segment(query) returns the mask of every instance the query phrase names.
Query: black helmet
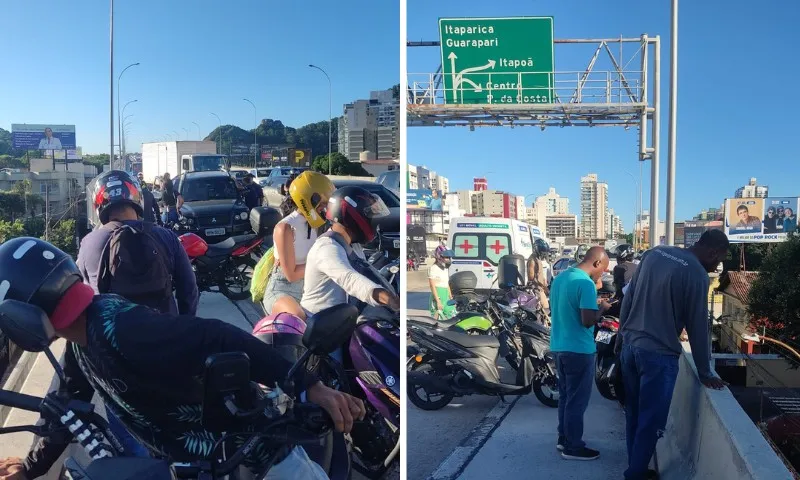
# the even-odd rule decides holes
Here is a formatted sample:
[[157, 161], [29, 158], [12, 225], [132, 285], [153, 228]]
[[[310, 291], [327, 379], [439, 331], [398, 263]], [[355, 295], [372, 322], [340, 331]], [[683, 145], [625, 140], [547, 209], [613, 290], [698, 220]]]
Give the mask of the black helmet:
[[376, 236], [376, 232], [372, 224], [373, 219], [389, 216], [389, 210], [381, 198], [360, 187], [348, 186], [336, 190], [330, 198], [327, 211], [327, 220], [343, 225], [350, 232], [352, 243], [366, 244], [372, 242]]
[[29, 237], [17, 237], [0, 244], [0, 302], [7, 300], [15, 300], [33, 305], [44, 311], [51, 319], [61, 299], [72, 286], [83, 281], [79, 268], [71, 257], [52, 245], [40, 239]]
[[620, 356], [612, 355], [597, 359], [596, 368], [595, 381], [598, 391], [604, 398], [617, 401], [624, 406], [625, 402], [625, 394], [621, 368]]
[[635, 252], [632, 246], [628, 244], [623, 244], [616, 247], [615, 251], [618, 261], [632, 261], [635, 255]]
[[613, 276], [605, 274], [601, 277], [602, 288], [597, 293], [604, 294], [610, 294], [612, 295], [616, 293], [616, 287], [614, 283]]
[[574, 256], [577, 263], [582, 263], [589, 249], [589, 246], [585, 244], [582, 244], [578, 246]]
[[108, 208], [113, 205], [127, 204], [134, 208], [139, 216], [143, 217], [143, 204], [141, 188], [137, 180], [130, 176], [127, 172], [116, 170], [103, 173], [94, 179], [94, 191], [91, 199], [93, 207], [96, 211], [101, 223], [105, 224], [109, 221], [108, 216]]
[[541, 238], [537, 238], [534, 242], [534, 250], [538, 258], [542, 259], [547, 258], [550, 252], [550, 248], [547, 242]]

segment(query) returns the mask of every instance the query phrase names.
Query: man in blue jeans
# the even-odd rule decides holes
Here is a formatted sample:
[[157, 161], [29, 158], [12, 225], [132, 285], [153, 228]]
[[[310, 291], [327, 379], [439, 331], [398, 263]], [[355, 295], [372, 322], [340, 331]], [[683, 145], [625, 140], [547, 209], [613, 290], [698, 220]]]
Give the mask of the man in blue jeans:
[[596, 350], [593, 334], [595, 325], [604, 311], [611, 307], [605, 300], [598, 301], [596, 284], [608, 267], [609, 259], [603, 247], [593, 247], [588, 251], [580, 264], [565, 271], [553, 280], [550, 292], [550, 302], [552, 318], [551, 333], [551, 351], [554, 352], [559, 379], [558, 436], [557, 448], [566, 460], [593, 460], [599, 457], [599, 452], [586, 447], [583, 438], [583, 417], [591, 395], [594, 372], [594, 361]]
[[683, 350], [678, 337], [685, 328], [688, 334], [692, 353], [699, 377], [706, 387], [718, 389], [724, 388], [725, 382], [714, 375], [710, 368], [708, 300], [709, 282], [708, 273], [714, 271], [727, 254], [729, 242], [725, 234], [719, 230], [706, 231], [694, 246], [688, 249], [673, 247], [657, 247], [645, 253], [624, 297], [620, 321], [620, 330], [614, 350], [621, 351], [622, 372], [626, 398], [626, 426], [627, 448], [629, 466], [625, 473], [626, 480], [658, 479], [658, 472], [648, 468], [658, 439], [663, 436], [679, 366], [679, 358]]

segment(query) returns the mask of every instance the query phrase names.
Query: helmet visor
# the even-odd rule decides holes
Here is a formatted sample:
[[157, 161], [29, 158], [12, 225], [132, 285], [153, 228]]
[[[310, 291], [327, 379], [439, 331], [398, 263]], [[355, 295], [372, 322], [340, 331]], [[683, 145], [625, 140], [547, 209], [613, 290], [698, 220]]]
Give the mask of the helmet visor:
[[[371, 219], [382, 218], [390, 215], [390, 212], [387, 206], [379, 196], [371, 193], [368, 198], [361, 210], [366, 219]], [[349, 203], [358, 205], [348, 197], [344, 197]]]

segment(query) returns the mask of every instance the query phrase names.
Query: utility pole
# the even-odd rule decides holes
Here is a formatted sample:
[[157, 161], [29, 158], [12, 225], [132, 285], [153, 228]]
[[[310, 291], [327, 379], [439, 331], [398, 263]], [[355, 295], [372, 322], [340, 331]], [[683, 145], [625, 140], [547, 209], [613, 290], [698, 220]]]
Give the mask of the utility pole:
[[[49, 223], [50, 219], [49, 204], [49, 195], [50, 185], [48, 179], [45, 184], [46, 195], [45, 214], [45, 241], [49, 243]], [[113, 116], [112, 118], [112, 126], [113, 124]]]

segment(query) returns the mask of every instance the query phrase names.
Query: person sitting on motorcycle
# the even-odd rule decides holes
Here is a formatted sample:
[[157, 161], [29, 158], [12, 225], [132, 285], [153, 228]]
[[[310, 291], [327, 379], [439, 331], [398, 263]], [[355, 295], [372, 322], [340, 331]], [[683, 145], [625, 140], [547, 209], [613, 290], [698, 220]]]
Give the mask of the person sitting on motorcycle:
[[549, 246], [543, 239], [536, 239], [534, 243], [534, 250], [527, 262], [527, 268], [528, 282], [533, 286], [535, 294], [539, 302], [545, 313], [549, 316], [550, 312], [548, 280], [545, 271], [544, 264], [549, 253]]
[[[3, 300], [15, 300], [39, 307], [56, 336], [68, 340], [63, 363], [67, 381], [59, 385], [59, 392], [68, 398], [90, 402], [95, 392], [118, 413], [124, 424], [153, 455], [176, 462], [191, 462], [208, 458], [223, 433], [206, 428], [202, 422], [204, 390], [201, 381], [206, 360], [211, 355], [227, 352], [243, 352], [250, 358], [250, 376], [252, 381], [271, 387], [284, 381], [292, 365], [271, 347], [245, 331], [219, 320], [185, 315], [163, 314], [149, 308], [132, 303], [117, 295], [96, 295], [91, 287], [83, 283], [79, 269], [70, 256], [47, 242], [35, 238], [17, 237], [0, 245], [0, 284], [7, 286]], [[295, 378], [296, 392], [286, 392], [299, 395], [304, 392], [308, 401], [317, 404], [330, 414], [337, 430], [349, 432], [355, 419], [363, 419], [366, 410], [361, 400], [327, 387], [301, 367]], [[45, 475], [71, 442], [73, 436], [65, 429], [57, 430], [57, 434], [39, 439], [23, 462], [6, 461], [0, 475], [13, 474], [6, 478], [17, 480], [33, 479]], [[278, 456], [266, 478], [327, 478], [321, 468], [310, 460], [301, 447]], [[273, 451], [256, 444], [246, 456], [243, 464], [254, 471], [265, 468]], [[233, 441], [223, 443], [223, 448], [236, 450]], [[263, 421], [257, 420], [251, 424], [260, 428]], [[229, 423], [227, 413], [220, 423]], [[263, 427], [270, 421], [264, 416]]]
[[431, 291], [430, 304], [429, 309], [432, 317], [437, 319], [441, 318], [446, 319], [450, 318], [456, 313], [455, 306], [448, 305], [448, 301], [452, 299], [452, 293], [449, 286], [449, 275], [448, 270], [452, 262], [453, 252], [440, 244], [434, 252], [435, 263], [429, 267], [428, 276], [429, 286]]
[[303, 294], [304, 278], [308, 254], [325, 225], [325, 212], [330, 196], [335, 190], [334, 184], [323, 174], [311, 171], [305, 171], [292, 182], [289, 188], [289, 194], [281, 205], [284, 217], [276, 226], [273, 233], [275, 266], [267, 284], [262, 303], [265, 311], [269, 314], [273, 313], [273, 307], [277, 301], [282, 300], [280, 306], [281, 311], [302, 317], [304, 314], [299, 304]]
[[[335, 190], [328, 203], [326, 218], [332, 222], [330, 230], [320, 236], [311, 248], [307, 256], [303, 296], [300, 304], [306, 316], [343, 303], [347, 303], [349, 295], [371, 306], [384, 305], [399, 310], [399, 299], [395, 293], [383, 288], [354, 269], [350, 257], [354, 255], [353, 246], [367, 244], [376, 239], [376, 231], [372, 225], [372, 220], [389, 215], [389, 211], [384, 202], [377, 196], [360, 187], [349, 186]], [[273, 312], [281, 312], [276, 301]]]
[[621, 307], [624, 293], [623, 289], [631, 280], [638, 266], [637, 264], [633, 263], [635, 252], [632, 246], [628, 244], [622, 244], [616, 248], [617, 264], [613, 270], [613, 275], [614, 285], [616, 289], [616, 293], [614, 298]]

